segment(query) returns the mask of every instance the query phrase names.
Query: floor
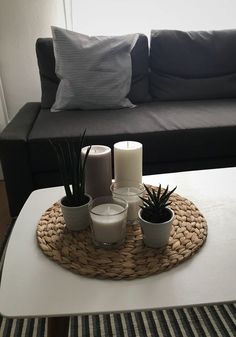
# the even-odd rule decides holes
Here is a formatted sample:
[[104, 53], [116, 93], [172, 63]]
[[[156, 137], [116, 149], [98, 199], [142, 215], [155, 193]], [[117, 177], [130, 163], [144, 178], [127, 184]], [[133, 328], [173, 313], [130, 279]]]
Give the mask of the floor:
[[0, 244], [4, 237], [7, 227], [7, 226], [11, 221], [11, 219], [8, 206], [7, 198], [4, 181], [1, 180], [0, 183]]

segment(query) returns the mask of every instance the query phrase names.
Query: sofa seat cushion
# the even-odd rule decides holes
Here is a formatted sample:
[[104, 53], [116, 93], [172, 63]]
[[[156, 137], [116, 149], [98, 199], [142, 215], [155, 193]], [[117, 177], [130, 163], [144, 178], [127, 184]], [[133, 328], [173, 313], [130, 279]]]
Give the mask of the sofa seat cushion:
[[52, 113], [49, 109], [41, 110], [29, 136], [29, 148], [31, 164], [33, 172], [56, 170], [57, 162], [48, 140], [49, 138], [68, 137], [76, 137], [87, 128], [87, 144], [103, 144], [113, 148], [113, 143], [123, 140], [133, 140], [140, 141], [143, 145], [144, 163], [173, 162], [211, 158], [225, 157], [236, 156], [236, 147], [232, 146], [236, 141], [236, 99], [223, 99], [221, 100], [187, 101], [163, 102], [154, 102], [141, 104], [133, 109], [122, 109], [110, 111], [106, 110], [99, 111], [64, 111]]
[[191, 31], [187, 32], [174, 30], [153, 30], [151, 34], [150, 63], [150, 90], [154, 99], [165, 100], [207, 99], [226, 98], [236, 98], [236, 28], [230, 30], [208, 31]]

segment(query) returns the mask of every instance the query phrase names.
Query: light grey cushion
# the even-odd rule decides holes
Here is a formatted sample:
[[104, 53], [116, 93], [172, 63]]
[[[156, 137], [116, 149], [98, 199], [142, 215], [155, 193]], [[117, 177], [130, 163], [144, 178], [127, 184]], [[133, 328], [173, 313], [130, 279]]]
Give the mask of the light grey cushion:
[[123, 36], [118, 36], [108, 37], [104, 36], [92, 37], [56, 27], [52, 27], [53, 43], [56, 62], [56, 74], [60, 78], [60, 82], [56, 96], [56, 100], [50, 111], [55, 111], [77, 109], [108, 109], [130, 107], [134, 106], [127, 97], [130, 90], [132, 70], [130, 53], [138, 38], [138, 34], [131, 34]]

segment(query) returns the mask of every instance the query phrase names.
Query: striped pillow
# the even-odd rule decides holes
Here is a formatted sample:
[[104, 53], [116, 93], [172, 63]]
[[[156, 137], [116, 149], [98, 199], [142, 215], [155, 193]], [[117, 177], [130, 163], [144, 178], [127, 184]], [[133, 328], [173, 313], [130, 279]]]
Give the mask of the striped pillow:
[[92, 37], [56, 27], [52, 27], [53, 42], [56, 65], [55, 71], [60, 81], [56, 96], [56, 100], [51, 109], [51, 111], [78, 109], [88, 110], [89, 109], [113, 109], [134, 106], [127, 97], [130, 90], [132, 73], [131, 58], [130, 53], [138, 38], [138, 34], [132, 34], [121, 36], [105, 37], [107, 36]]

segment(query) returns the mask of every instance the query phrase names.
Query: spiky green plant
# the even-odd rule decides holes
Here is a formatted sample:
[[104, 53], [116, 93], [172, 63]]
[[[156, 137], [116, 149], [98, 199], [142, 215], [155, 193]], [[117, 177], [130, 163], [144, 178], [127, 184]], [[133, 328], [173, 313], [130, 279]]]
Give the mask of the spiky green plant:
[[147, 198], [143, 197], [139, 197], [143, 200], [143, 205], [139, 206], [142, 208], [142, 218], [147, 221], [150, 222], [155, 223], [159, 223], [167, 221], [170, 216], [170, 213], [167, 207], [172, 203], [169, 200], [171, 194], [175, 191], [176, 187], [173, 190], [169, 191], [169, 186], [166, 187], [162, 193], [162, 189], [160, 184], [157, 190], [156, 190], [150, 187], [150, 188], [144, 184], [147, 194]]
[[84, 204], [87, 202], [87, 198], [85, 194], [85, 175], [86, 163], [87, 159], [91, 146], [87, 150], [83, 160], [82, 161], [81, 151], [84, 145], [84, 142], [86, 130], [78, 137], [74, 138], [52, 139], [49, 140], [57, 156], [58, 164], [62, 182], [64, 186], [66, 197], [64, 200], [64, 204], [67, 206], [79, 206]]

